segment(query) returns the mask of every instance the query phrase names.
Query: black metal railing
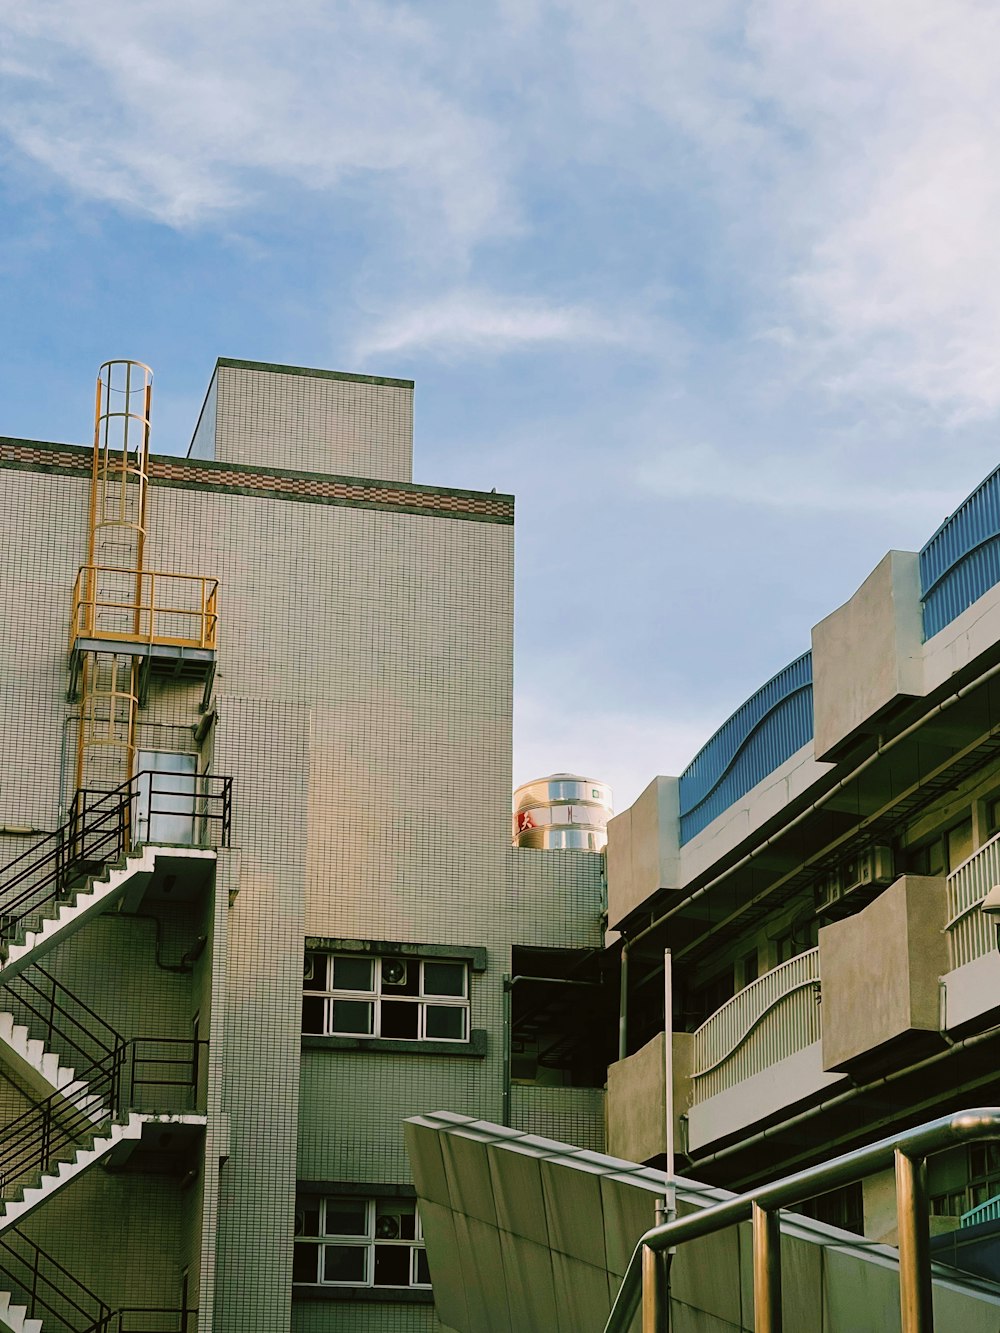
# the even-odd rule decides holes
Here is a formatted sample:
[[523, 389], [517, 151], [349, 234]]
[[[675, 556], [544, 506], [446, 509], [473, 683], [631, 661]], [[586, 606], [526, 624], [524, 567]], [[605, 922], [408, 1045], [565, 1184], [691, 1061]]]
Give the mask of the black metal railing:
[[89, 1146], [113, 1122], [122, 1122], [131, 1111], [176, 1113], [195, 1109], [201, 1048], [208, 1043], [189, 1038], [135, 1037], [120, 1042], [115, 1049], [78, 1075], [78, 1082], [49, 1096], [0, 1129], [0, 1197], [7, 1199]]
[[28, 1317], [43, 1320], [45, 1329], [55, 1328], [71, 1333], [110, 1333], [115, 1311], [55, 1259], [15, 1228], [9, 1228], [0, 1238], [0, 1282], [11, 1289], [16, 1301], [27, 1305]]
[[17, 856], [0, 871], [0, 943], [10, 940], [33, 919], [64, 899], [90, 875], [99, 873], [108, 865], [122, 860], [138, 843], [161, 841], [201, 847], [228, 847], [230, 838], [232, 778], [210, 774], [191, 775], [182, 791], [177, 776], [143, 771], [110, 792], [81, 789], [75, 796], [68, 821]]
[[197, 1323], [197, 1309], [185, 1309], [181, 1307], [124, 1307], [114, 1312], [105, 1328], [86, 1330], [85, 1333], [194, 1333]]
[[47, 1333], [51, 1329], [64, 1333], [194, 1333], [197, 1310], [183, 1307], [112, 1307], [77, 1278], [66, 1268], [16, 1228], [11, 1227], [0, 1238], [0, 1283], [10, 1288], [16, 1302], [26, 1306], [28, 1317], [42, 1320]]
[[14, 1020], [27, 1028], [29, 1037], [41, 1038], [46, 1050], [54, 1050], [62, 1063], [71, 1063], [78, 1068], [91, 1067], [120, 1046], [126, 1039], [93, 1009], [39, 964], [34, 965], [0, 985], [0, 1009], [8, 1009]]

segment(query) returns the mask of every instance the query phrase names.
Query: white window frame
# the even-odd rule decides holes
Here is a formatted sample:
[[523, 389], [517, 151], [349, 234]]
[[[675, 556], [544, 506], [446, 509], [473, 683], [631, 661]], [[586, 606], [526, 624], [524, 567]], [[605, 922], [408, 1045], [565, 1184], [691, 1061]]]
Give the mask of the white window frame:
[[[470, 993], [470, 965], [464, 959], [389, 955], [365, 955], [309, 950], [305, 954], [306, 980], [310, 979], [310, 959], [313, 971], [320, 966], [327, 968], [324, 987], [304, 988], [304, 999], [322, 1000], [324, 1004], [322, 1031], [303, 1033], [310, 1036], [334, 1036], [370, 1040], [380, 1039], [460, 1045], [469, 1043], [471, 1030]], [[383, 1006], [384, 1002], [412, 1004], [418, 1009], [416, 1033], [410, 1037], [383, 1033]], [[359, 990], [334, 987], [333, 967], [337, 958], [371, 963], [371, 989]], [[462, 995], [442, 995], [425, 991], [426, 967], [441, 964], [462, 968], [463, 990]], [[372, 1032], [364, 1033], [336, 1028], [334, 1018], [336, 1001], [372, 1005]], [[427, 1034], [428, 1011], [440, 1008], [460, 1010], [464, 1014], [463, 1033], [459, 1038]], [[400, 965], [420, 969], [416, 994], [399, 993], [384, 977], [386, 964]]]
[[[300, 1220], [305, 1200], [297, 1200], [295, 1244], [316, 1246], [316, 1274], [313, 1282], [305, 1282], [299, 1277], [295, 1281], [301, 1285], [347, 1288], [367, 1287], [376, 1290], [431, 1290], [430, 1282], [418, 1281], [418, 1254], [427, 1254], [419, 1211], [414, 1200], [388, 1197], [376, 1199], [347, 1195], [330, 1194], [317, 1198], [320, 1235], [300, 1234]], [[325, 1247], [356, 1248], [365, 1251], [364, 1273], [361, 1279], [330, 1280], [322, 1276], [324, 1268], [324, 1251]], [[409, 1248], [409, 1281], [405, 1284], [375, 1283], [375, 1263], [377, 1247]], [[331, 1202], [355, 1204], [362, 1203], [365, 1209], [365, 1234], [343, 1235], [326, 1232], [327, 1205]], [[411, 1206], [414, 1211], [414, 1236], [393, 1238], [376, 1236], [376, 1222], [380, 1213], [390, 1211], [393, 1207], [401, 1208], [407, 1215]]]

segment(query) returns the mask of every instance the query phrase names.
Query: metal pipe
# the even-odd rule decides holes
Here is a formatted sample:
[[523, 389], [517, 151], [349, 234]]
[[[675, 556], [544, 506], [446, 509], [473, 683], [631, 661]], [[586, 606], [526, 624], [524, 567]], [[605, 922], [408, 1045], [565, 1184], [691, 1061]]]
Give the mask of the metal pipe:
[[509, 1127], [511, 1118], [511, 1020], [512, 998], [511, 993], [513, 980], [509, 974], [504, 974], [503, 981], [503, 1059], [501, 1124]]
[[901, 1319], [901, 1333], [933, 1333], [932, 1286], [930, 1268], [929, 1219], [926, 1158], [910, 1156], [897, 1148], [895, 1152], [895, 1168], [899, 1262], [899, 1288]]
[[755, 1333], [782, 1333], [780, 1226], [780, 1215], [778, 1209], [765, 1209], [755, 1202], [751, 1206], [753, 1230], [753, 1284]]
[[664, 1294], [660, 1280], [661, 1264], [661, 1256], [649, 1246], [644, 1246], [642, 1252], [642, 1318], [641, 1325], [642, 1333], [666, 1333], [666, 1324], [664, 1310]]
[[672, 1220], [676, 1215], [674, 1073], [673, 1050], [673, 979], [671, 950], [664, 949], [664, 1101], [666, 1172], [668, 1178], [667, 1191], [667, 1220]]
[[619, 1060], [625, 1059], [627, 1055], [628, 995], [629, 943], [628, 939], [623, 939], [621, 958], [619, 1020]]
[[646, 1247], [662, 1251], [750, 1219], [754, 1203], [766, 1210], [783, 1208], [864, 1178], [892, 1164], [897, 1150], [917, 1159], [947, 1147], [1000, 1136], [1000, 1108], [988, 1107], [967, 1110], [939, 1118], [915, 1128], [852, 1151], [661, 1226], [652, 1228], [639, 1237], [605, 1327], [605, 1333], [627, 1333], [641, 1299], [642, 1251]]
[[1000, 673], [1000, 662], [943, 700], [922, 717], [885, 742], [880, 741], [874, 752], [819, 797], [797, 816], [792, 819], [725, 870], [666, 909], [662, 914], [636, 934], [626, 939], [633, 946], [702, 896], [761, 855], [774, 842], [818, 811], [847, 785], [858, 777], [888, 752], [928, 723], [932, 719]]
[[[642, 1249], [642, 1333], [669, 1333], [669, 1299], [667, 1255], [647, 1246]], [[668, 1220], [664, 1199], [657, 1199], [655, 1211], [656, 1226], [662, 1225]]]

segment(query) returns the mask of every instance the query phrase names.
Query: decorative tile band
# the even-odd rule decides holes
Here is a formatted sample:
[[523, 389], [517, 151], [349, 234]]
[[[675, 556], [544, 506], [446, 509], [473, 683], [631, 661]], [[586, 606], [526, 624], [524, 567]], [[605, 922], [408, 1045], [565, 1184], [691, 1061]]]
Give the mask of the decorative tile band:
[[[149, 466], [151, 484], [347, 506], [506, 524], [513, 523], [514, 501], [510, 495], [444, 489], [289, 471], [267, 470], [163, 456], [151, 456]], [[50, 471], [69, 475], [90, 473], [92, 455], [90, 448], [0, 438], [0, 467]]]

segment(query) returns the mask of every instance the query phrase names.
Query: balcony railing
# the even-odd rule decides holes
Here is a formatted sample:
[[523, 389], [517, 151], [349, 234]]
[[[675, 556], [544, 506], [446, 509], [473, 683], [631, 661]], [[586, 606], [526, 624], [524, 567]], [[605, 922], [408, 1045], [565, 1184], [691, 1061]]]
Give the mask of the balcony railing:
[[990, 1221], [1000, 1220], [1000, 1194], [985, 1201], [981, 1204], [961, 1215], [959, 1222], [960, 1228], [966, 1228]]
[[979, 909], [979, 905], [992, 888], [1000, 882], [1000, 833], [960, 865], [947, 877], [947, 899], [948, 921], [946, 928], [948, 943], [950, 969], [956, 969], [996, 949], [996, 927]]
[[819, 1006], [819, 948], [814, 948], [774, 968], [734, 996], [693, 1033], [694, 1101], [698, 1103], [738, 1084], [820, 1039], [821, 1025]]
[[70, 634], [70, 650], [81, 638], [127, 643], [168, 645], [175, 647], [215, 650], [218, 621], [218, 580], [209, 577], [150, 570], [137, 571], [123, 567], [89, 565], [80, 568], [74, 587]]

